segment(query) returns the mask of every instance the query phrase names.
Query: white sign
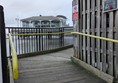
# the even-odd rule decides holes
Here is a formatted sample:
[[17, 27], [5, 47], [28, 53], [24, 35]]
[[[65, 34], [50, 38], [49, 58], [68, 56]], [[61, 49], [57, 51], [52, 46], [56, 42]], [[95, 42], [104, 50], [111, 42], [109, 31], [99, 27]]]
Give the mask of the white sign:
[[72, 3], [72, 18], [73, 22], [74, 20], [78, 20], [79, 17], [78, 12], [78, 0], [73, 0]]
[[110, 11], [117, 10], [118, 8], [118, 1], [116, 0], [105, 0], [104, 3], [104, 12], [109, 12]]

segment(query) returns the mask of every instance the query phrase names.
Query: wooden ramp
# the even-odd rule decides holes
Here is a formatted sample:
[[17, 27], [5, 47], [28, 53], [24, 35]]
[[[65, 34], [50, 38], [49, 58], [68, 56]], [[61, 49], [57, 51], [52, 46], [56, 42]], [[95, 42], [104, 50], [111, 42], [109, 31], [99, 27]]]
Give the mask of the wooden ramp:
[[106, 83], [106, 82], [93, 75], [92, 74], [81, 67], [79, 67], [71, 62], [70, 58], [73, 54], [73, 49], [70, 49], [62, 51], [56, 53], [52, 53], [44, 55], [43, 55], [32, 57], [21, 59], [19, 61], [19, 69], [20, 73], [19, 80], [15, 81], [15, 83]]

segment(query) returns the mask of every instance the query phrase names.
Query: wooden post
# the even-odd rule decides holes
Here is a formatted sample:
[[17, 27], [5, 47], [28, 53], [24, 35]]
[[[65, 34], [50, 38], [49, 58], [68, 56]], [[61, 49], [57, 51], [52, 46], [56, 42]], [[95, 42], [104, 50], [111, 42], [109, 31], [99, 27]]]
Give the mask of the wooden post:
[[0, 52], [2, 67], [2, 79], [0, 79], [0, 80], [4, 81], [1, 83], [10, 83], [9, 80], [8, 67], [7, 57], [6, 52], [6, 43], [5, 30], [4, 16], [3, 9], [3, 8], [4, 7], [0, 6]]
[[[79, 36], [76, 35], [74, 38], [74, 55], [75, 57], [79, 58], [78, 52], [79, 53], [78, 43], [80, 42], [78, 40], [79, 39]], [[79, 22], [77, 18], [77, 16], [73, 16], [75, 18], [73, 19], [73, 24], [75, 25], [73, 26], [74, 28], [73, 29], [76, 33], [79, 29], [78, 29]], [[72, 7], [74, 7], [74, 6], [78, 6], [79, 0], [73, 0], [73, 2], [72, 2]], [[76, 10], [77, 12], [78, 10]], [[73, 13], [75, 13], [74, 11]], [[75, 11], [75, 10], [74, 10]]]
[[[113, 76], [113, 43], [111, 42], [110, 41], [108, 45], [109, 49], [109, 53], [108, 62], [109, 66], [108, 73]], [[109, 19], [110, 17], [109, 22], [110, 22], [109, 25], [110, 23], [109, 28], [109, 38], [113, 39], [113, 27], [114, 29], [113, 22], [114, 22], [113, 19], [113, 12], [110, 12], [110, 14]]]
[[[106, 53], [107, 55], [106, 50], [106, 41], [103, 41], [102, 39], [102, 53], [103, 51], [102, 56], [102, 71], [106, 73]], [[102, 13], [102, 26], [103, 30], [102, 34], [103, 32], [103, 37], [106, 37], [106, 30], [107, 32], [106, 27], [106, 15], [103, 11]], [[104, 0], [102, 1], [102, 5], [104, 5]]]
[[[81, 24], [83, 23], [82, 10], [83, 6], [82, 8], [83, 4], [82, 3], [83, 1], [84, 0], [80, 0], [79, 6], [80, 5], [79, 18], [80, 21], [79, 22], [80, 26], [79, 24], [79, 32], [82, 32], [83, 25]], [[82, 49], [83, 51], [82, 46], [83, 39], [82, 41], [82, 36], [79, 36], [79, 53], [80, 51], [79, 57], [80, 55], [79, 59], [82, 60], [83, 59], [82, 55], [83, 57]]]
[[[83, 33], [86, 33], [86, 23], [85, 25], [86, 21], [85, 23], [86, 19], [86, 8], [85, 7], [86, 3], [85, 5], [86, 0], [83, 0]], [[83, 61], [86, 62], [86, 38], [87, 37], [83, 36]]]
[[[100, 4], [100, 0], [97, 0], [97, 36], [100, 36], [100, 6], [101, 8]], [[101, 57], [100, 52], [100, 39], [97, 39], [97, 68], [100, 69], [100, 55]]]
[[[91, 0], [91, 5], [92, 3], [91, 7], [92, 11], [91, 21], [91, 25], [92, 35], [95, 35], [95, 0]], [[92, 59], [92, 66], [95, 66], [95, 39], [93, 38], [91, 39], [92, 45], [92, 57], [91, 55]]]
[[[115, 44], [115, 48], [116, 52], [114, 61], [115, 73], [115, 78], [117, 82], [115, 83], [118, 83], [118, 44]], [[115, 39], [117, 39], [118, 41], [118, 11], [116, 11], [115, 16], [115, 32], [116, 30]]]
[[[90, 34], [90, 0], [87, 0], [87, 5], [86, 3], [87, 7], [87, 34]], [[90, 59], [91, 61], [90, 56], [90, 37], [87, 37], [87, 63], [90, 64]]]

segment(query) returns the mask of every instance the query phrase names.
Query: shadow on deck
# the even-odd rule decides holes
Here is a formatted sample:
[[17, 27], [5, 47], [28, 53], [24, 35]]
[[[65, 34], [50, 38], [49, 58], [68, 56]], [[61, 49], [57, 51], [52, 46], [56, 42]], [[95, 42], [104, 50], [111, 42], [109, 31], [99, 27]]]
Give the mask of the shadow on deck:
[[68, 49], [66, 50], [54, 53], [47, 54], [33, 57], [24, 58], [19, 60], [19, 68], [20, 74], [19, 79], [14, 83], [106, 83], [106, 82], [97, 77], [93, 75], [92, 74], [81, 67], [80, 66], [76, 66], [76, 65], [72, 63], [70, 58], [73, 54], [73, 49]]

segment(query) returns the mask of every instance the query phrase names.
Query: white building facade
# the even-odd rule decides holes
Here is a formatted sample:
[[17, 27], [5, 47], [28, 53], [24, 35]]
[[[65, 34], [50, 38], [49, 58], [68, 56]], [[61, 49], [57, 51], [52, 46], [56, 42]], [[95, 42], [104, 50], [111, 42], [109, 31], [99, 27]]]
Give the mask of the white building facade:
[[35, 16], [23, 19], [20, 20], [22, 24], [22, 27], [33, 27], [37, 28], [37, 27], [41, 28], [46, 27], [67, 27], [68, 25], [66, 23], [67, 18], [65, 16], [59, 15], [55, 17], [53, 16], [43, 16], [39, 15], [41, 16]]

